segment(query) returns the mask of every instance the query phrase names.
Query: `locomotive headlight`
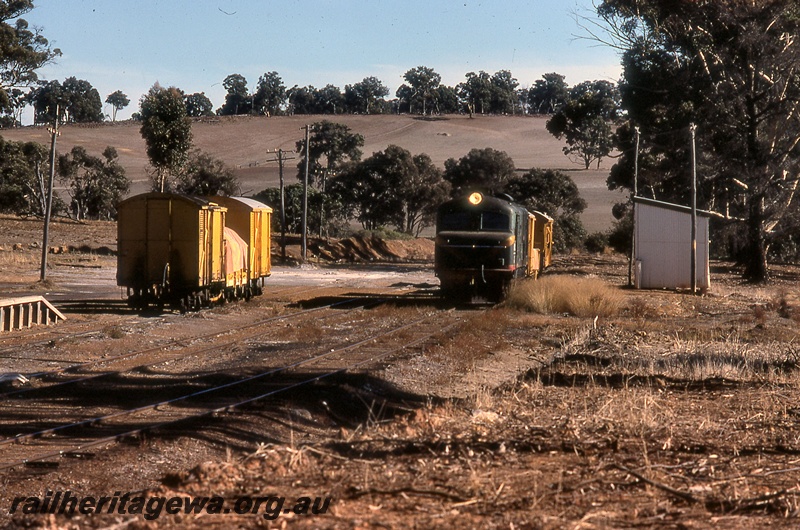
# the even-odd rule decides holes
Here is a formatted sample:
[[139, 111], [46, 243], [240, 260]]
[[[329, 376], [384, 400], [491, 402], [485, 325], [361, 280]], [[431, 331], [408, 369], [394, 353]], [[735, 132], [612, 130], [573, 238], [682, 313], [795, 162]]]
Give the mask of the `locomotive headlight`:
[[477, 205], [481, 203], [483, 198], [481, 193], [478, 192], [474, 192], [468, 197], [468, 201], [473, 205]]

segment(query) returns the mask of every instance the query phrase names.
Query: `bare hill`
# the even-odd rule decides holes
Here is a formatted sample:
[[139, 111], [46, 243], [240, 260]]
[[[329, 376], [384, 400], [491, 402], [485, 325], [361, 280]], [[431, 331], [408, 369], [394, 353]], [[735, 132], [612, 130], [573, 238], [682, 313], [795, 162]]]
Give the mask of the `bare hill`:
[[[471, 118], [457, 115], [431, 118], [403, 115], [341, 116], [225, 117], [197, 120], [193, 126], [194, 144], [235, 168], [245, 194], [254, 193], [278, 183], [278, 164], [267, 162], [272, 157], [266, 151], [277, 149], [292, 150], [303, 135], [301, 128], [308, 123], [328, 119], [342, 123], [365, 137], [365, 157], [395, 143], [415, 154], [426, 153], [441, 167], [447, 158], [460, 158], [473, 148], [491, 147], [509, 153], [520, 170], [535, 167], [560, 169], [569, 172], [589, 205], [582, 218], [589, 232], [607, 228], [613, 220], [610, 212], [612, 204], [623, 199], [621, 194], [608, 191], [605, 182], [611, 162], [607, 161], [598, 169], [582, 170], [581, 165], [572, 162], [562, 154], [563, 143], [555, 139], [545, 130], [545, 118], [497, 116]], [[64, 153], [77, 144], [98, 155], [109, 144], [117, 149], [121, 163], [134, 183], [132, 193], [144, 192], [148, 185], [146, 170], [148, 162], [138, 123], [129, 121], [114, 124], [80, 125], [62, 126], [57, 149]], [[2, 136], [10, 140], [36, 141], [49, 145], [49, 134], [44, 126], [2, 130]], [[286, 168], [287, 183], [296, 182], [296, 161], [289, 161]]]

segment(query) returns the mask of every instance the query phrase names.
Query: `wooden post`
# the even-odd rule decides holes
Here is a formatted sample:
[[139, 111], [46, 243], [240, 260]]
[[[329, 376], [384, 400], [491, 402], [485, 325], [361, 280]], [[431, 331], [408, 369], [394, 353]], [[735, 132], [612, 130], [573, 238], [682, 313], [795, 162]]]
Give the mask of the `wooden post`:
[[40, 281], [44, 281], [46, 277], [47, 262], [49, 241], [49, 226], [51, 217], [53, 194], [53, 187], [55, 167], [56, 145], [56, 139], [58, 135], [59, 113], [59, 105], [56, 105], [56, 113], [55, 122], [52, 129], [50, 129], [51, 135], [50, 167], [49, 176], [49, 182], [44, 217], [45, 217], [43, 235], [42, 256], [40, 274]]

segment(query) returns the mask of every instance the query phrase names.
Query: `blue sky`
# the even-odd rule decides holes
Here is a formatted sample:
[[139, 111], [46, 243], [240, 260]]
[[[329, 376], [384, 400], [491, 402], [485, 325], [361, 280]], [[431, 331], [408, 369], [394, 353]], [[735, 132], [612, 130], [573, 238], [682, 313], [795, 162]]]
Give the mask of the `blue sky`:
[[35, 8], [23, 17], [32, 25], [40, 27], [53, 46], [61, 49], [63, 56], [39, 72], [42, 79], [62, 81], [71, 75], [86, 80], [98, 89], [102, 99], [119, 88], [129, 96], [132, 104], [117, 116], [123, 120], [138, 109], [139, 98], [157, 81], [163, 86], [176, 86], [188, 93], [205, 92], [217, 109], [224, 101], [223, 79], [234, 72], [245, 76], [252, 91], [263, 73], [277, 70], [287, 87], [332, 84], [343, 87], [376, 75], [390, 90], [390, 97], [403, 82], [402, 75], [414, 66], [429, 66], [441, 74], [443, 83], [453, 86], [463, 81], [466, 72], [510, 70], [523, 86], [529, 86], [544, 73], [556, 71], [566, 76], [569, 85], [592, 79], [617, 80], [620, 71], [618, 55], [612, 50], [576, 36], [583, 34], [573, 14], [592, 15], [592, 0], [457, 0], [212, 0], [35, 0]]

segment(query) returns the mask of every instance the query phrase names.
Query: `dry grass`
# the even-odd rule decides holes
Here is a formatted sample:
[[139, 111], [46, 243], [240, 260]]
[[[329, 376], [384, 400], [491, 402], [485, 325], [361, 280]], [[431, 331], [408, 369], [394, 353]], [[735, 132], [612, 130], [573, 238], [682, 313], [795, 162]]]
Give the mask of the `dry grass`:
[[525, 280], [515, 283], [512, 287], [506, 303], [509, 307], [542, 314], [563, 313], [579, 317], [614, 316], [620, 311], [624, 302], [624, 295], [614, 288], [601, 280], [593, 278], [583, 278], [561, 275], [543, 277], [538, 280]]
[[0, 266], [21, 266], [34, 265], [40, 262], [40, 257], [35, 256], [33, 253], [25, 252], [3, 251], [0, 254]]

